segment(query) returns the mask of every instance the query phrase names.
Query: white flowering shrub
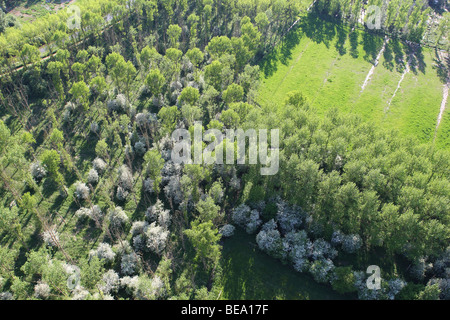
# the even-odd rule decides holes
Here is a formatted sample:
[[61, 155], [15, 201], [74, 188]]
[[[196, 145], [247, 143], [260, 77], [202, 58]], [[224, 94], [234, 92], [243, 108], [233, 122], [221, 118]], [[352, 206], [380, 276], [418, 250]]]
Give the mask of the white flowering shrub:
[[98, 123], [94, 121], [94, 122], [91, 123], [90, 128], [90, 132], [95, 134], [96, 133], [100, 132], [99, 131], [99, 125]]
[[135, 294], [138, 299], [144, 299], [155, 300], [166, 295], [166, 289], [164, 283], [158, 275], [157, 275], [150, 279], [146, 276], [142, 276], [138, 278], [137, 284], [137, 288]]
[[157, 220], [160, 213], [160, 212], [164, 211], [163, 203], [158, 199], [157, 199], [156, 203], [153, 205], [147, 208], [146, 213], [146, 219], [150, 222], [158, 221]]
[[94, 185], [98, 183], [99, 177], [97, 170], [96, 171], [93, 167], [89, 172], [87, 178], [88, 183], [91, 183], [89, 184]]
[[45, 168], [41, 163], [40, 161], [35, 161], [37, 162], [33, 162], [30, 166], [30, 171], [32, 176], [34, 180], [39, 181], [47, 175], [47, 172]]
[[98, 157], [94, 159], [92, 163], [93, 164], [93, 168], [99, 173], [103, 173], [107, 167], [107, 166], [106, 162], [102, 159]]
[[251, 208], [244, 204], [242, 204], [232, 210], [232, 220], [238, 225], [242, 227], [245, 227], [248, 221], [248, 217], [250, 214]]
[[239, 178], [236, 177], [238, 176], [233, 176], [229, 183], [230, 187], [234, 190], [240, 190], [241, 188], [241, 182]]
[[177, 175], [172, 175], [174, 176], [170, 176], [168, 183], [164, 188], [164, 191], [167, 198], [172, 200], [177, 205], [181, 203], [183, 199], [183, 193], [181, 188], [180, 177]]
[[338, 253], [337, 250], [332, 247], [328, 242], [323, 239], [319, 239], [315, 240], [310, 247], [310, 256], [315, 260], [322, 259], [326, 258], [333, 259], [337, 256]]
[[145, 221], [136, 221], [134, 222], [133, 223], [130, 232], [132, 235], [133, 236], [137, 236], [135, 235], [141, 234], [143, 233], [146, 226], [148, 226], [148, 223]]
[[296, 230], [301, 226], [302, 222], [301, 216], [298, 208], [294, 207], [290, 207], [287, 202], [280, 200], [277, 204], [277, 211], [276, 218], [281, 231], [284, 233], [287, 233]]
[[76, 185], [74, 193], [75, 197], [80, 200], [84, 200], [88, 199], [90, 191], [89, 187], [87, 187], [85, 183], [79, 182], [77, 182]]
[[0, 292], [0, 300], [14, 300], [13, 294], [11, 292], [5, 291], [7, 292]]
[[168, 240], [169, 232], [161, 226], [157, 226], [155, 222], [154, 222], [145, 228], [144, 232], [146, 239], [146, 244], [148, 249], [153, 252], [160, 255], [165, 248]]
[[129, 191], [125, 189], [121, 186], [119, 185], [116, 192], [116, 198], [120, 201], [125, 201], [129, 194]]
[[88, 290], [87, 290], [83, 287], [79, 285], [77, 285], [72, 292], [72, 295], [71, 300], [85, 300], [88, 298], [90, 294]]
[[59, 234], [56, 230], [56, 226], [52, 226], [50, 227], [42, 233], [42, 235], [43, 241], [47, 244], [45, 245], [51, 246], [53, 247], [58, 245], [59, 239]]
[[450, 300], [450, 279], [446, 278], [433, 278], [428, 281], [427, 286], [437, 284], [439, 285], [440, 293], [439, 298], [443, 300]]
[[124, 225], [129, 221], [128, 217], [123, 209], [119, 206], [114, 208], [110, 211], [110, 215], [109, 217], [110, 223], [113, 228], [118, 228]]
[[250, 234], [255, 233], [260, 226], [262, 222], [260, 218], [260, 213], [256, 210], [251, 210], [250, 207], [242, 203], [241, 205], [233, 209], [232, 218], [233, 222], [242, 227], [245, 228], [246, 232]]
[[333, 263], [330, 259], [319, 259], [321, 260], [316, 260], [312, 262], [309, 268], [309, 271], [315, 280], [316, 281], [320, 283], [326, 283], [330, 281], [331, 281], [333, 273], [335, 267]]
[[138, 288], [138, 284], [139, 278], [138, 276], [129, 277], [131, 276], [126, 276], [120, 279], [120, 286], [125, 289], [128, 294], [135, 296]]
[[146, 241], [143, 235], [141, 234], [134, 236], [132, 241], [133, 243], [133, 248], [137, 251], [143, 251], [146, 246]]
[[341, 245], [343, 241], [345, 236], [340, 230], [337, 230], [333, 232], [331, 240], [331, 243], [336, 246]]
[[80, 219], [89, 218], [91, 217], [91, 209], [83, 207], [82, 207], [75, 212], [76, 217]]
[[97, 248], [98, 249], [92, 250], [91, 249], [90, 256], [96, 256], [100, 259], [110, 262], [114, 260], [116, 254], [114, 252], [111, 247], [108, 243], [100, 243]]
[[140, 141], [137, 141], [134, 146], [134, 149], [137, 155], [141, 156], [145, 154], [146, 150], [146, 144]]
[[148, 124], [149, 120], [149, 114], [146, 112], [142, 113], [140, 113], [136, 114], [135, 119], [136, 124], [140, 127], [144, 127], [143, 128]]
[[345, 252], [349, 253], [353, 253], [360, 249], [362, 245], [362, 240], [360, 236], [356, 234], [352, 234], [354, 235], [345, 235], [343, 240], [342, 243], [342, 248]]
[[114, 111], [123, 112], [121, 111], [126, 111], [127, 107], [127, 101], [125, 95], [121, 94], [116, 95], [116, 99], [111, 100], [107, 102], [107, 107], [110, 112]]
[[282, 247], [283, 246], [280, 233], [275, 227], [274, 229], [274, 224], [268, 221], [263, 227], [256, 237], [256, 241], [260, 249], [270, 255], [276, 258], [283, 258], [282, 255], [283, 252]]
[[48, 284], [44, 282], [39, 282], [35, 285], [34, 290], [34, 296], [37, 298], [43, 299], [47, 299], [50, 296], [51, 290]]
[[399, 278], [395, 278], [388, 281], [388, 288], [387, 295], [388, 299], [393, 300], [394, 300], [396, 295], [405, 287], [407, 283], [403, 280]]
[[136, 270], [138, 262], [138, 257], [133, 251], [132, 253], [123, 255], [121, 261], [121, 272], [125, 275], [132, 275]]
[[98, 205], [94, 205], [91, 209], [90, 216], [94, 221], [102, 221], [103, 217], [103, 213], [101, 209]]
[[355, 278], [355, 287], [357, 291], [358, 299], [361, 300], [379, 300], [386, 299], [386, 290], [384, 286], [383, 285], [383, 281], [382, 279], [382, 284], [380, 289], [376, 290], [369, 289], [367, 286], [367, 276], [364, 272], [360, 271], [353, 271], [353, 274]]
[[433, 266], [433, 270], [437, 277], [444, 278], [450, 278], [450, 246], [448, 246], [443, 254], [435, 261]]
[[235, 228], [234, 226], [230, 224], [225, 224], [219, 231], [219, 233], [224, 237], [230, 237], [234, 235]]
[[427, 271], [429, 271], [433, 266], [433, 264], [429, 263], [427, 263], [426, 259], [422, 257], [422, 258], [417, 259], [410, 268], [409, 271], [410, 275], [415, 279], [420, 281], [424, 279]]
[[108, 270], [103, 276], [100, 282], [99, 288], [104, 292], [102, 293], [110, 294], [118, 291], [120, 283], [119, 276], [114, 270]]
[[162, 157], [166, 162], [167, 163], [172, 161], [170, 161], [171, 157], [171, 152], [173, 148], [174, 140], [172, 140], [172, 138], [168, 136], [163, 136], [165, 137], [161, 138], [158, 145], [159, 145], [159, 149]]
[[309, 266], [309, 262], [308, 257], [312, 244], [305, 230], [303, 230], [296, 232], [292, 231], [285, 236], [283, 240], [285, 247], [290, 247], [287, 251], [289, 261], [291, 261], [293, 266], [296, 271], [301, 272], [307, 271]]
[[158, 216], [158, 224], [165, 229], [167, 229], [170, 227], [171, 223], [171, 219], [170, 211], [168, 210], [164, 210], [160, 212]]
[[125, 165], [122, 165], [119, 169], [119, 186], [120, 186], [125, 190], [129, 191], [131, 190], [133, 186], [134, 180], [133, 176], [129, 167]]
[[148, 193], [153, 193], [154, 191], [154, 180], [148, 178], [143, 181], [143, 183], [144, 191]]

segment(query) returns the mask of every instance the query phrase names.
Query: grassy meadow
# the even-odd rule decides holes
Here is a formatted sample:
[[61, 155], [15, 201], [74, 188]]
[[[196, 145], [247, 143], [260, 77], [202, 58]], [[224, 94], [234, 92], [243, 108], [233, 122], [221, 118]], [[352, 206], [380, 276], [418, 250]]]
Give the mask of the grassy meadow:
[[[334, 106], [344, 111], [357, 113], [364, 119], [371, 120], [382, 126], [398, 129], [403, 134], [416, 136], [423, 142], [433, 142], [442, 99], [445, 74], [438, 67], [439, 61], [434, 50], [427, 48], [410, 47], [397, 40], [390, 39], [387, 43], [378, 63], [364, 90], [361, 89], [383, 45], [385, 38], [359, 30], [351, 30], [348, 26], [324, 20], [311, 14], [302, 18], [295, 30], [291, 31], [282, 43], [260, 63], [262, 75], [262, 80], [259, 92], [259, 103], [284, 101], [286, 94], [291, 91], [299, 90], [306, 96], [310, 104], [321, 114]], [[436, 146], [448, 148], [450, 128], [448, 111], [446, 111], [436, 134]]]

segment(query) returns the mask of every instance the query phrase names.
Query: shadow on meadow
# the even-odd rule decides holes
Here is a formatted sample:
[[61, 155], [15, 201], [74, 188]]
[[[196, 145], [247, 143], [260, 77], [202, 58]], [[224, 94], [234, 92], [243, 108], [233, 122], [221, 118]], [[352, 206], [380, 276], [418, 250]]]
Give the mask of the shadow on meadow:
[[[360, 53], [360, 47], [361, 45], [365, 60], [371, 63], [375, 63], [377, 57], [383, 46], [384, 38], [382, 35], [353, 28], [335, 19], [328, 16], [321, 15], [314, 11], [311, 11], [301, 19], [293, 29], [286, 36], [278, 46], [264, 57], [258, 64], [263, 71], [266, 78], [271, 76], [277, 71], [279, 63], [284, 65], [288, 65], [292, 59], [292, 51], [299, 43], [304, 36], [318, 44], [323, 43], [328, 49], [333, 45], [340, 55], [350, 54], [355, 59], [359, 57]], [[415, 73], [420, 72], [425, 73], [425, 65], [422, 49], [419, 45], [407, 44], [400, 40], [391, 38], [385, 47], [383, 64], [388, 70], [393, 71], [403, 72], [408, 61], [409, 61], [411, 71]]]

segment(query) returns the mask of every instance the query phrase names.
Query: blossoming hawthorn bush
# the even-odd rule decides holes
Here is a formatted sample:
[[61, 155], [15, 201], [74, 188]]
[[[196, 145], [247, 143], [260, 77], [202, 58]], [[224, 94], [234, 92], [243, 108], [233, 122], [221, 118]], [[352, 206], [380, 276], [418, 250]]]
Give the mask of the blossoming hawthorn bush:
[[230, 224], [225, 224], [219, 231], [219, 233], [224, 237], [230, 237], [234, 235], [235, 228], [234, 226]]
[[98, 249], [92, 250], [90, 252], [90, 256], [96, 256], [100, 259], [102, 259], [108, 262], [112, 262], [114, 259], [116, 255], [113, 251], [109, 243], [100, 243], [97, 248]]

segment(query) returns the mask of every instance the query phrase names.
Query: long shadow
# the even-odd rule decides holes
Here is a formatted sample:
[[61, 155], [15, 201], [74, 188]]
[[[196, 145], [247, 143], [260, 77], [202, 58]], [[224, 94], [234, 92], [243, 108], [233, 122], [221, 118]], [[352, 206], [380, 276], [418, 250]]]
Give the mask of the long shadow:
[[350, 48], [350, 55], [355, 59], [359, 57], [359, 53], [358, 49], [359, 43], [359, 33], [355, 30], [354, 30], [350, 32], [348, 38], [349, 36]]
[[435, 56], [433, 59], [433, 61], [435, 65], [433, 65], [433, 69], [435, 69], [438, 76], [441, 82], [445, 84], [448, 81], [449, 77], [449, 73], [448, 62], [447, 64], [439, 58], [438, 53], [439, 52], [435, 51]]

